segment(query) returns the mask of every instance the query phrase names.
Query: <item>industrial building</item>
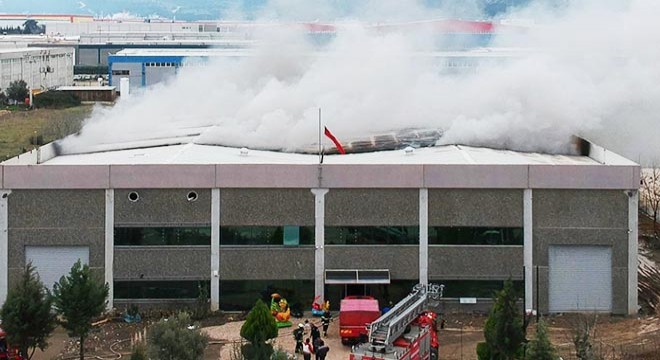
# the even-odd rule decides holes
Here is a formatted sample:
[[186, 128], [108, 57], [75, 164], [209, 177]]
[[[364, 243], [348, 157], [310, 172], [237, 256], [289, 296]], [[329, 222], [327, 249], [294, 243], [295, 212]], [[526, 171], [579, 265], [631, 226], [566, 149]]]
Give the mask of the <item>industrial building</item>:
[[73, 75], [74, 53], [72, 48], [0, 48], [0, 89], [6, 89], [11, 82], [18, 80], [24, 80], [30, 89], [49, 89], [61, 86], [73, 85]]
[[444, 306], [469, 311], [490, 306], [492, 293], [511, 278], [524, 296], [525, 308], [547, 312], [596, 311], [618, 314], [637, 313], [637, 209], [640, 166], [596, 145], [582, 140], [578, 155], [552, 155], [453, 145], [341, 155], [327, 155], [321, 164], [317, 155], [252, 150], [184, 143], [173, 143], [60, 156], [53, 143], [0, 164], [0, 304], [29, 260], [49, 287], [78, 259], [88, 263], [98, 277], [111, 285], [110, 307], [122, 308], [130, 303], [161, 306], [194, 302], [202, 286], [208, 288], [212, 309], [245, 310], [258, 298], [276, 291], [307, 310], [315, 296], [331, 301], [333, 309], [346, 294], [371, 294], [383, 301], [396, 301], [409, 292], [411, 284], [432, 282], [446, 284]]

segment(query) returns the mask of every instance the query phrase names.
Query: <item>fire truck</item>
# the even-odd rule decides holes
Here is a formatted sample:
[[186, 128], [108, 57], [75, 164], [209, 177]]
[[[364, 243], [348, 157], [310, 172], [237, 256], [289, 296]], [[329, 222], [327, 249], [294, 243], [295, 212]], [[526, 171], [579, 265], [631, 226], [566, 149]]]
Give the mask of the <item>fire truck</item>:
[[433, 284], [424, 285], [418, 283], [407, 297], [400, 301], [389, 311], [370, 324], [368, 331], [368, 342], [354, 346], [350, 355], [349, 360], [433, 360], [438, 359], [438, 342], [437, 333], [436, 314], [428, 309], [436, 306], [443, 293], [444, 286]]
[[10, 346], [7, 342], [6, 337], [6, 333], [0, 327], [0, 360], [22, 360], [23, 358], [19, 353], [17, 349]]

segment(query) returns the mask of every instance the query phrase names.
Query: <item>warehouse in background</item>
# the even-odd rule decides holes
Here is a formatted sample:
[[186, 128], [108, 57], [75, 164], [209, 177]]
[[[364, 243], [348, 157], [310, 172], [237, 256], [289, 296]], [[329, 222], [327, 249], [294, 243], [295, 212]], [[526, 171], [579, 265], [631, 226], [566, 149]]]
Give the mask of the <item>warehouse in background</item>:
[[0, 89], [6, 89], [12, 81], [24, 80], [30, 89], [51, 89], [62, 86], [68, 86], [73, 84], [74, 50], [71, 48], [0, 48]]

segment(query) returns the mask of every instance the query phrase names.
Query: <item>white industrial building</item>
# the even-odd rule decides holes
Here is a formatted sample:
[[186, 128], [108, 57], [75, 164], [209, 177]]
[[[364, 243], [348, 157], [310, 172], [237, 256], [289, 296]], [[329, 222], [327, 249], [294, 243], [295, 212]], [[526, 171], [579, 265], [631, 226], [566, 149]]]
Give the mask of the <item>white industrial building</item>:
[[0, 48], [0, 89], [6, 89], [11, 82], [18, 80], [24, 80], [30, 89], [49, 89], [73, 84], [73, 76], [74, 52], [73, 48], [8, 48], [4, 49]]

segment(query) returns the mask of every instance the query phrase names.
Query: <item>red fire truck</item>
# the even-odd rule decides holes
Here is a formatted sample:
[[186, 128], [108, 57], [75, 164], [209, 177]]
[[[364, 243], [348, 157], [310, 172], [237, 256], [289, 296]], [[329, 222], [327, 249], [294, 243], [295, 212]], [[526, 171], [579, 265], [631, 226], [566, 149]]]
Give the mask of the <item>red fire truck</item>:
[[21, 360], [24, 358], [19, 355], [18, 350], [9, 346], [6, 339], [6, 333], [0, 327], [0, 360]]
[[437, 316], [434, 312], [428, 310], [429, 307], [433, 306], [442, 295], [444, 286], [432, 284], [426, 285], [418, 284], [408, 296], [395, 305], [392, 309], [370, 324], [368, 334], [368, 342], [354, 346], [350, 355], [349, 360], [433, 360], [438, 359]]
[[340, 306], [339, 323], [340, 334], [343, 344], [349, 344], [364, 341], [368, 338], [367, 326], [373, 321], [381, 317], [378, 300], [370, 296], [348, 296], [341, 300]]

